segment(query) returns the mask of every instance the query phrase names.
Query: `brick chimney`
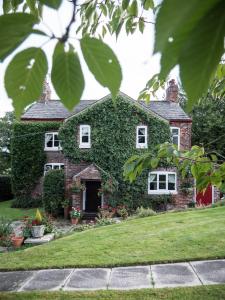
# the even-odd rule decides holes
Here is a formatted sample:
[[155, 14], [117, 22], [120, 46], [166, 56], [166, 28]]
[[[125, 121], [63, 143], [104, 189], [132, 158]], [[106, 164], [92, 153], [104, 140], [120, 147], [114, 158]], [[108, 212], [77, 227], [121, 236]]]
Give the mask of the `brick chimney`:
[[44, 80], [43, 89], [42, 94], [38, 102], [46, 103], [49, 100], [51, 100], [51, 91], [49, 83], [48, 84], [47, 80]]
[[178, 86], [173, 78], [169, 82], [168, 86], [166, 90], [166, 100], [172, 102], [178, 103], [179, 102], [178, 99]]

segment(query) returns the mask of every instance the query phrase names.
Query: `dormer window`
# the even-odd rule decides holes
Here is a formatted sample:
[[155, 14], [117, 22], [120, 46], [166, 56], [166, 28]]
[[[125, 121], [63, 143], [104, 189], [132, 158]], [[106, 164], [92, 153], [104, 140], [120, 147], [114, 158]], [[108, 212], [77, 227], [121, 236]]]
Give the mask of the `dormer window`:
[[147, 148], [147, 126], [137, 126], [136, 133], [136, 148]]
[[90, 125], [80, 125], [80, 137], [79, 148], [90, 148], [91, 146], [91, 130]]
[[45, 133], [45, 151], [57, 151], [61, 150], [61, 148], [60, 141], [58, 137], [58, 132], [47, 132], [49, 133]]
[[170, 128], [171, 130], [171, 137], [172, 143], [178, 147], [178, 151], [180, 148], [180, 128], [178, 127], [172, 127]]

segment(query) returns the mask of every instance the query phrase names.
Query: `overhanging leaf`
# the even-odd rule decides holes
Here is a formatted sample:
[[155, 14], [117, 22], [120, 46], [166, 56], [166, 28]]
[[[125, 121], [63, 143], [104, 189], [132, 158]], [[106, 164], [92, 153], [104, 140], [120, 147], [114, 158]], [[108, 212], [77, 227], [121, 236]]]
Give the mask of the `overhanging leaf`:
[[120, 65], [118, 60], [111, 48], [100, 40], [86, 36], [80, 40], [81, 49], [86, 63], [98, 82], [105, 87], [108, 87], [111, 92], [113, 97], [115, 98], [119, 90], [121, 84], [122, 78], [122, 74]]
[[33, 25], [38, 22], [37, 18], [34, 17], [34, 15], [23, 13], [15, 13], [13, 14], [9, 14], [0, 16], [0, 61], [2, 61], [26, 39], [31, 32]]
[[74, 51], [73, 47], [71, 45], [68, 52], [65, 52], [63, 44], [59, 42], [56, 46], [53, 56], [53, 63], [51, 75], [52, 82], [57, 93], [63, 103], [68, 109], [72, 110], [75, 105], [79, 102], [83, 92], [84, 86], [84, 79], [78, 55]]
[[188, 97], [188, 106], [189, 110], [193, 105], [207, 89], [209, 85], [210, 79], [216, 68], [224, 52], [225, 21], [225, 2], [220, 0], [220, 3], [202, 19], [190, 35], [188, 40], [185, 44], [179, 60], [181, 80]]
[[29, 48], [17, 54], [12, 60], [8, 66], [5, 73], [5, 87], [9, 97], [12, 98], [16, 116], [19, 117], [25, 107], [35, 101], [39, 98], [42, 92], [43, 84], [48, 68], [47, 59], [45, 54], [42, 49], [33, 47], [34, 48]]
[[39, 2], [54, 9], [58, 9], [60, 7], [62, 0], [39, 0]]

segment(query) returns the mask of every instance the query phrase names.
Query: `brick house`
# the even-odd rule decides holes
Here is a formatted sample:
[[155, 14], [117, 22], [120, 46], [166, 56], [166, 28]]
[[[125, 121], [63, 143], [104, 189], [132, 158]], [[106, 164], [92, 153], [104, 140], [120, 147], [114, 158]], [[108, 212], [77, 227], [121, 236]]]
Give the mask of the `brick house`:
[[[95, 162], [86, 161], [81, 157], [80, 161], [75, 163], [65, 155], [58, 136], [58, 131], [45, 132], [45, 144], [44, 149], [47, 159], [46, 163], [43, 167], [43, 175], [33, 192], [33, 196], [41, 194], [44, 175], [49, 169], [64, 169], [66, 180], [66, 187], [68, 194], [72, 183], [82, 183], [86, 188], [79, 193], [72, 194], [73, 206], [79, 206], [84, 212], [95, 212], [98, 206], [103, 204], [107, 200], [107, 195], [99, 195], [98, 192], [101, 186], [102, 176], [102, 172], [108, 171], [103, 169]], [[166, 93], [166, 99], [161, 101], [152, 101], [148, 104], [142, 101], [137, 101], [120, 92], [119, 95], [134, 106], [148, 114], [150, 114], [156, 118], [169, 125], [173, 143], [177, 145], [179, 149], [189, 149], [191, 146], [191, 131], [192, 119], [183, 111], [178, 102], [178, 88], [174, 80], [170, 80]], [[36, 122], [57, 121], [62, 123], [62, 126], [82, 113], [84, 116], [88, 109], [94, 109], [99, 105], [112, 100], [110, 95], [98, 100], [81, 100], [71, 113], [57, 100], [50, 100], [50, 91], [48, 86], [46, 85], [41, 99], [30, 107], [21, 117], [21, 122]], [[175, 168], [170, 168], [164, 169], [160, 168], [149, 173], [146, 182], [146, 192], [149, 196], [169, 194], [173, 197], [176, 206], [184, 206], [192, 200], [193, 195], [188, 195], [182, 192], [180, 184], [181, 181]], [[87, 120], [84, 124], [79, 124], [78, 133], [76, 137], [71, 137], [76, 139], [82, 152], [91, 150], [92, 144], [92, 131], [93, 129]], [[148, 148], [149, 138], [148, 134], [149, 130], [148, 125], [142, 123], [137, 126], [133, 133], [136, 143], [132, 146], [139, 149], [144, 149]]]

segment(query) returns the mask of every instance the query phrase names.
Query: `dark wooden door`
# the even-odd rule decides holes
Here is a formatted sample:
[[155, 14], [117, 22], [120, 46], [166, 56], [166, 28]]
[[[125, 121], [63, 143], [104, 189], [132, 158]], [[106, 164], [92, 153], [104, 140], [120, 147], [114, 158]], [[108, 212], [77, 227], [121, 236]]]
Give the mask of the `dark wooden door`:
[[98, 211], [98, 207], [101, 206], [101, 196], [98, 196], [98, 191], [101, 187], [101, 183], [97, 181], [86, 181], [86, 196], [85, 211], [88, 212], [96, 212]]

